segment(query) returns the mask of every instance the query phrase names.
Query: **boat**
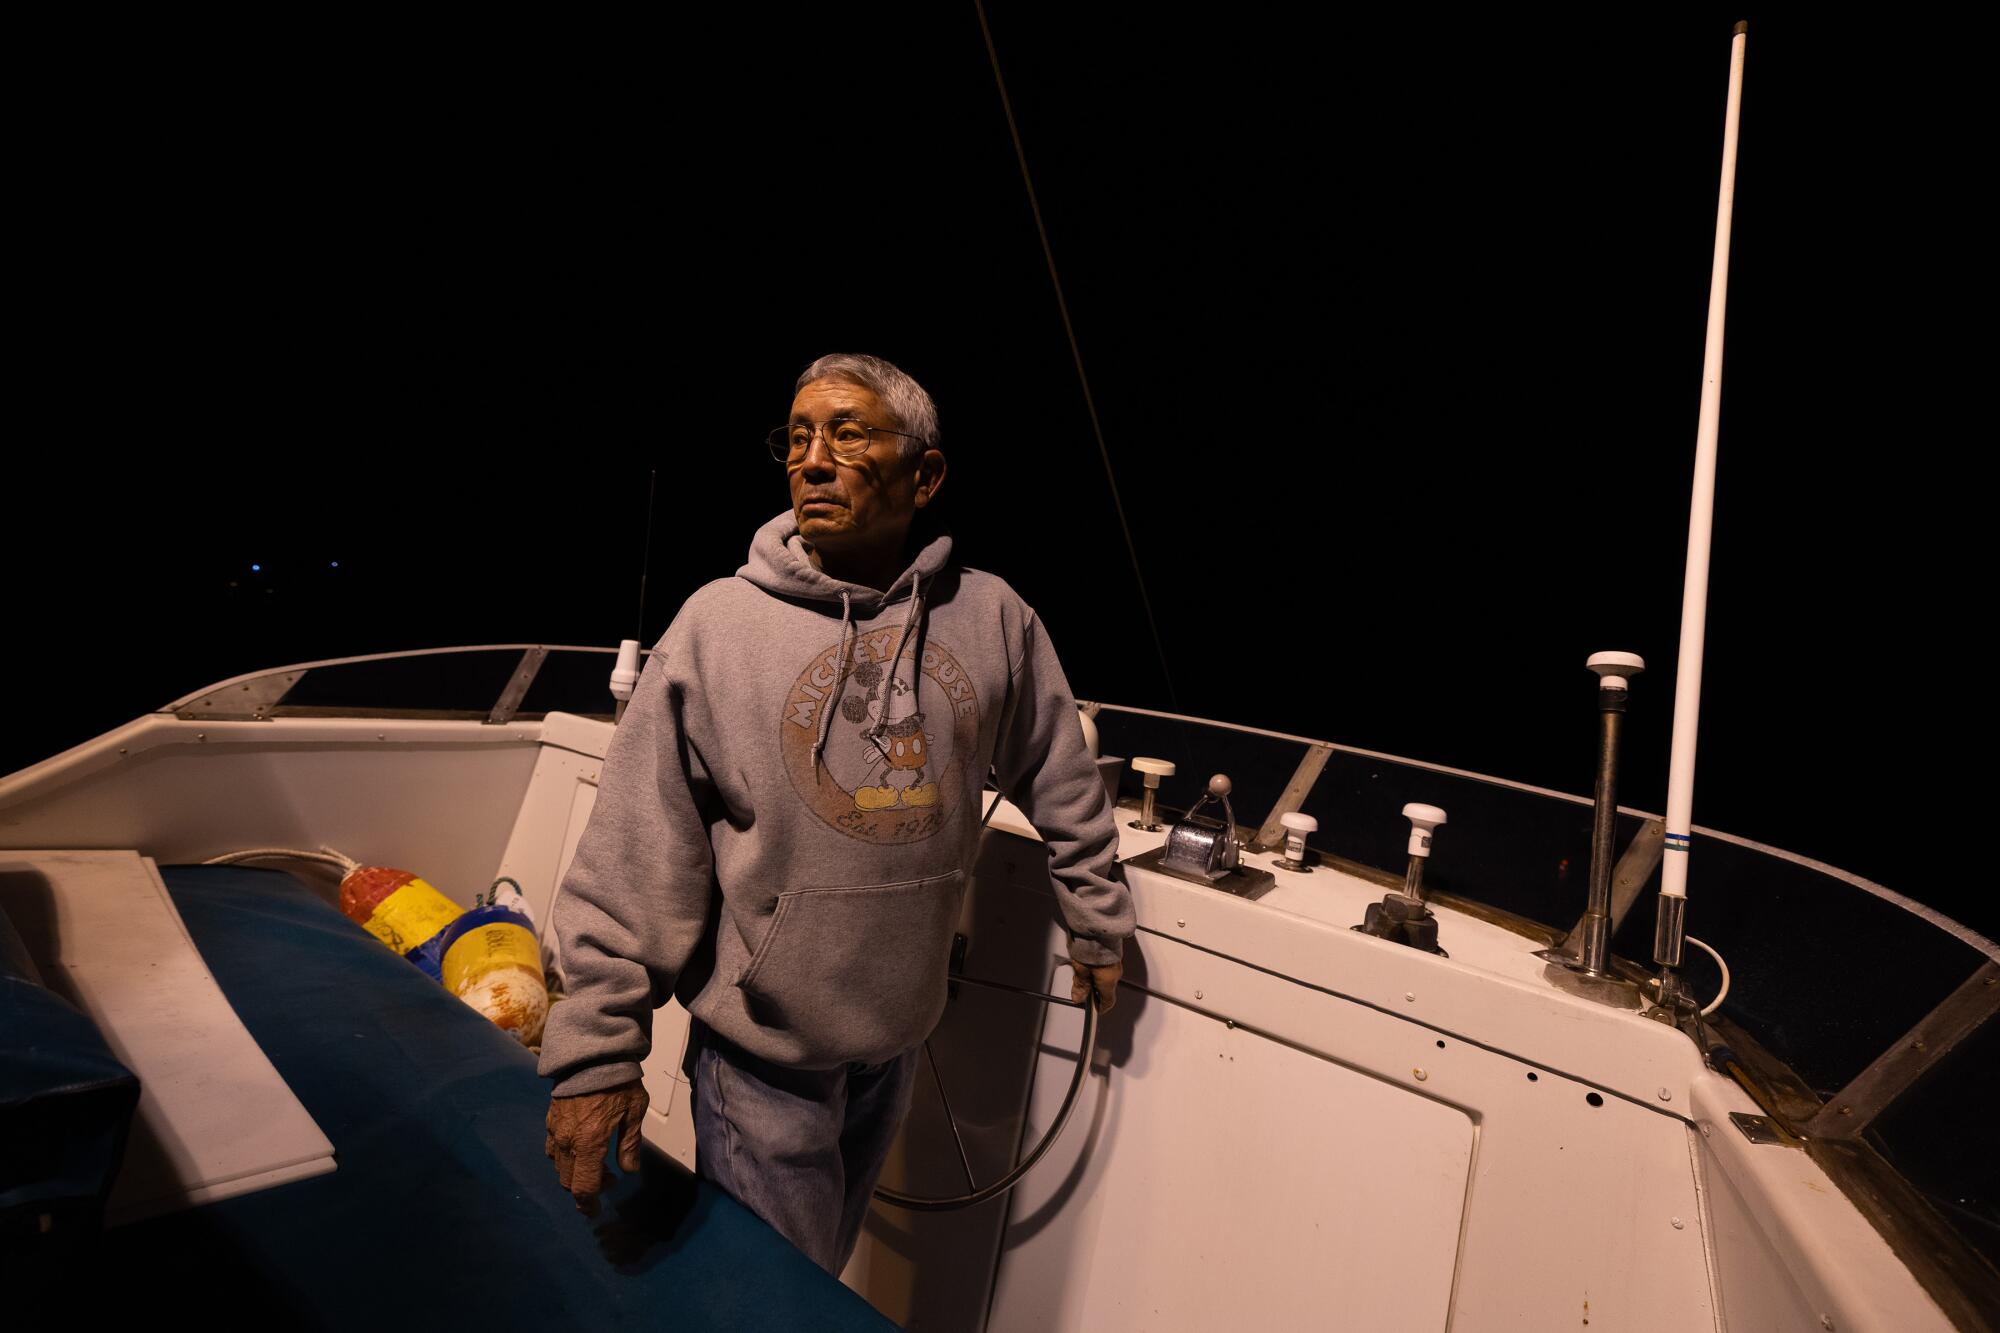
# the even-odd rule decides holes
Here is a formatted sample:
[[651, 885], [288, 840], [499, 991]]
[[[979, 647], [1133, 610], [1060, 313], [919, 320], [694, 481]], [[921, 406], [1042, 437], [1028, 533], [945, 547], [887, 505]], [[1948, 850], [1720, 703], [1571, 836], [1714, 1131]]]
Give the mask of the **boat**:
[[[1649, 1018], [1645, 972], [1621, 961], [1595, 982], [1543, 957], [1565, 934], [1507, 908], [1506, 871], [1587, 853], [1592, 811], [1587, 799], [1326, 742], [1088, 701], [1119, 796], [1121, 855], [1140, 919], [1120, 1003], [1102, 1018], [1070, 1124], [1015, 1188], [967, 1209], [915, 1212], [878, 1202], [845, 1280], [891, 1320], [924, 1329], [1198, 1328], [1249, 1316], [1286, 1328], [1592, 1327], [1917, 1329], [1983, 1326], [1980, 1259], [1863, 1139], [1828, 1118], [1882, 1112], [1906, 1076], [1877, 1062], [1828, 1102], [1724, 1011], [1681, 1026]], [[385, 847], [441, 885], [515, 879], [542, 919], [585, 819], [612, 721], [601, 713], [496, 709], [481, 719], [338, 703], [344, 675], [461, 662], [583, 657], [609, 664], [610, 650], [504, 645], [283, 667], [221, 682], [0, 782], [3, 905], [20, 921], [25, 886], [121, 905], [60, 953], [70, 970], [195, 963], [221, 981], [252, 1032], [300, 1022], [255, 975], [284, 949], [258, 935], [304, 928], [392, 969], [311, 991], [322, 1029], [352, 1009], [357, 1038], [426, 1052], [445, 1076], [472, 1059], [382, 1017], [428, 989], [442, 1007], [459, 1003], [337, 913], [337, 873], [311, 862], [209, 867], [200, 862], [253, 847]], [[382, 1144], [308, 1142], [244, 1143], [242, 1124], [143, 1100], [107, 1238], [154, 1235], [176, 1264], [213, 1267], [222, 1313], [346, 1284], [355, 1241], [296, 1251], [276, 1273], [248, 1263], [243, 1235], [200, 1215], [259, 1200], [275, 1211], [324, 1172], [381, 1172]], [[925, 1085], [883, 1181], [888, 1190], [947, 1198], [999, 1179], [1062, 1112], [1083, 1044], [1079, 1012], [966, 983], [931, 1043], [940, 1085]], [[1702, 830], [1704, 891], [1753, 887], [1764, 908], [1801, 907], [1864, 926], [1878, 947], [1923, 952], [1938, 983], [1884, 1014], [1883, 995], [1846, 988], [1793, 995], [1758, 978], [1800, 974], [1728, 927], [1708, 927], [1771, 1037], [1829, 1027], [1909, 1028], [1884, 1046], [1884, 1059], [1966, 1013], [1996, 969], [1991, 943], [1859, 877], [1717, 831]], [[961, 972], [1024, 991], [1061, 992], [1063, 952], [1034, 828], [996, 792], [985, 794], [988, 829], [966, 911]], [[1206, 826], [1172, 807], [1173, 777], [1144, 828], [1145, 776], [1116, 754], [1228, 771], [1242, 868], [1274, 881], [1252, 897], [1158, 869], [1171, 830]], [[1411, 795], [1443, 808], [1430, 891], [1440, 955], [1358, 931], [1372, 906], [1402, 890]], [[646, 1140], [688, 1168], [694, 1143], [678, 1056], [686, 1020], [673, 1003], [656, 1014]], [[94, 992], [114, 1051], [142, 1076], [206, 1066], [111, 998]], [[327, 1327], [408, 1308], [419, 1280], [455, 1291], [444, 1268], [506, 1287], [465, 1255], [383, 1283], [366, 1304], [315, 1306]], [[311, 1108], [311, 1045], [285, 1051], [286, 1079], [218, 1078], [200, 1097]], [[444, 1247], [493, 1233], [445, 1200], [397, 1202]], [[1286, 869], [1281, 804], [1319, 820], [1300, 868]], [[1620, 832], [1658, 859], [1657, 816], [1621, 808]], [[437, 1077], [423, 1091], [476, 1122], [477, 1098]], [[535, 1211], [507, 1222], [591, 1234], [585, 1219]], [[196, 951], [209, 930], [237, 947], [229, 959]], [[533, 1058], [516, 1046], [511, 1078], [533, 1082]], [[206, 1150], [234, 1148], [250, 1156], [204, 1167]], [[500, 1293], [500, 1307], [533, 1312], [533, 1297]], [[569, 1204], [550, 1173], [541, 1203]], [[309, 1209], [284, 1225], [318, 1231]], [[378, 1221], [384, 1245], [409, 1237]]]
[[[132, 1082], [102, 1081], [131, 1124], [100, 1204], [109, 1229], [68, 1241], [66, 1211], [8, 1247], [56, 1275], [39, 1288], [16, 1266], [8, 1281], [71, 1316], [131, 1310], [196, 1289], [210, 1320], [331, 1326], [465, 1321], [580, 1326], [672, 1318], [679, 1325], [952, 1329], [1981, 1329], [2000, 1319], [1992, 1266], [1938, 1187], [1898, 1169], [1880, 1136], [1949, 1054], [1989, 1040], [2000, 951], [1979, 933], [1889, 887], [1789, 852], [1654, 812], [1318, 738], [1090, 698], [1078, 710], [1112, 791], [1139, 924], [1118, 1006], [1102, 1016], [1060, 1002], [1066, 969], [1035, 829], [999, 791], [983, 795], [986, 831], [924, 1085], [854, 1259], [836, 1285], [687, 1173], [694, 1157], [676, 1004], [655, 1014], [645, 1170], [607, 1192], [605, 1219], [575, 1217], [540, 1157], [529, 1052], [339, 913], [340, 867], [358, 857], [415, 871], [464, 906], [511, 880], [532, 923], [547, 922], [616, 722], [612, 647], [506, 642], [297, 662], [219, 680], [0, 781], [0, 899], [43, 986], [89, 1017]], [[1690, 952], [1650, 885], [1683, 836], [1694, 838], [1698, 939]], [[1930, 1105], [1914, 1127], [1969, 1163], [1986, 1158], [1983, 1137]], [[1631, 665], [1614, 654], [1573, 668], [1601, 722]], [[562, 941], [542, 936], [548, 975], [560, 984]], [[983, 1194], [1034, 1158], [1011, 1190]]]

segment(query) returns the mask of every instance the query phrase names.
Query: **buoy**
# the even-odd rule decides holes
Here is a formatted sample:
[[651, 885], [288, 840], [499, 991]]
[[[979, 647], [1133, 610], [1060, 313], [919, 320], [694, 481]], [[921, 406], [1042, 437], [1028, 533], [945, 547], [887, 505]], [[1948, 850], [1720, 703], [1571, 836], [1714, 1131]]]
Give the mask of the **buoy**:
[[412, 962], [433, 979], [442, 981], [439, 935], [463, 914], [465, 910], [412, 871], [377, 866], [359, 866], [343, 878], [340, 891], [340, 910], [394, 951]]
[[[341, 911], [526, 1047], [540, 1046], [549, 1003], [539, 945], [517, 885], [506, 903], [483, 901], [468, 911], [411, 871], [377, 866], [359, 866], [343, 877], [340, 892]], [[500, 898], [500, 886], [497, 880], [492, 898]]]
[[505, 906], [489, 905], [468, 910], [441, 933], [442, 984], [448, 990], [525, 1046], [538, 1047], [541, 1041], [549, 1004], [539, 945], [525, 916]]

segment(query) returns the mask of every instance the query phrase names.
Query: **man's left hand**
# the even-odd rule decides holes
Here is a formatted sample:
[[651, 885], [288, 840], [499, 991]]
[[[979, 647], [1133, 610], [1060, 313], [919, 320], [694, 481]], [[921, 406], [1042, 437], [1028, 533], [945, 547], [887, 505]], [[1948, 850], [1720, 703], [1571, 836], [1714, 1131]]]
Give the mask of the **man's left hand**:
[[1097, 1007], [1100, 1014], [1108, 1012], [1115, 1003], [1118, 983], [1122, 975], [1122, 962], [1093, 967], [1072, 959], [1074, 974], [1071, 999], [1081, 1003], [1094, 991], [1097, 998]]

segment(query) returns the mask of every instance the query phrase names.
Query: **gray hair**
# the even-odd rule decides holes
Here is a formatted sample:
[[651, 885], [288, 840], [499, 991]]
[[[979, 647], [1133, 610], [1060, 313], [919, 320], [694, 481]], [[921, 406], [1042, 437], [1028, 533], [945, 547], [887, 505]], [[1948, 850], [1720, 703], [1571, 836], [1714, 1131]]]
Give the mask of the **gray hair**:
[[925, 449], [937, 446], [939, 435], [936, 407], [927, 392], [903, 370], [883, 359], [865, 354], [839, 353], [819, 357], [798, 377], [795, 393], [817, 380], [830, 379], [863, 387], [874, 393], [895, 419], [895, 425], [918, 438], [900, 437], [899, 455], [904, 464], [914, 461]]

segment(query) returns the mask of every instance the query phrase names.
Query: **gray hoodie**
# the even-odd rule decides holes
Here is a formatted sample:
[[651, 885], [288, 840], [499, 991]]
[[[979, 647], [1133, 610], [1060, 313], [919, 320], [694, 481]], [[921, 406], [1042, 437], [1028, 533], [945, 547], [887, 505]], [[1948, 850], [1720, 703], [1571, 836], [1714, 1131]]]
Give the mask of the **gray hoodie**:
[[551, 913], [570, 990], [548, 1018], [538, 1069], [563, 1097], [635, 1080], [650, 1046], [653, 1011], [671, 995], [725, 1038], [772, 1063], [805, 1069], [881, 1062], [921, 1042], [943, 1014], [950, 943], [979, 844], [982, 786], [989, 772], [1046, 841], [1055, 898], [1079, 962], [1116, 962], [1135, 925], [1132, 903], [1117, 863], [1115, 814], [1083, 736], [1073, 697], [1044, 626], [1003, 578], [953, 562], [950, 532], [926, 514], [912, 534], [920, 553], [886, 592], [832, 578], [811, 565], [790, 509], [761, 526], [736, 577], [711, 581], [688, 598], [647, 661], [605, 757], [595, 805]]

